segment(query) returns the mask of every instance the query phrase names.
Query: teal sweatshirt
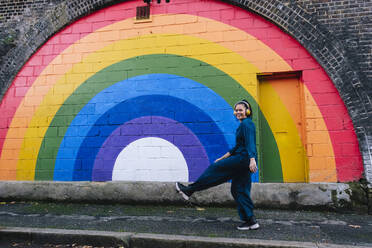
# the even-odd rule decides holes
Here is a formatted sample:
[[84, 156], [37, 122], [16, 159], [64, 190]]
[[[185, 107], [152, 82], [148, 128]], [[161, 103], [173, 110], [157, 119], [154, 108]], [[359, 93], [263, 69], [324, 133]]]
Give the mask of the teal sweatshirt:
[[256, 130], [254, 122], [249, 118], [245, 118], [240, 124], [236, 131], [236, 145], [229, 151], [231, 155], [242, 154], [240, 155], [246, 156], [250, 159], [251, 158], [255, 158], [257, 163], [256, 137]]

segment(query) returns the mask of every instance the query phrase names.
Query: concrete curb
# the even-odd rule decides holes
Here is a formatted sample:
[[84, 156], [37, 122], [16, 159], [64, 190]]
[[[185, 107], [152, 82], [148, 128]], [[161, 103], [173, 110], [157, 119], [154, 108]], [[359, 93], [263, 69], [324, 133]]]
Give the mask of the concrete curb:
[[[28, 181], [0, 181], [0, 201], [46, 201], [69, 202], [121, 203], [148, 204], [184, 204], [182, 198], [176, 193], [174, 183], [168, 182], [74, 182]], [[352, 206], [352, 199], [356, 199], [355, 195], [361, 194], [356, 190], [352, 188], [347, 184], [337, 183], [254, 183], [252, 187], [252, 197], [257, 207], [296, 208], [324, 208], [331, 209], [348, 207]], [[195, 193], [191, 198], [191, 202], [198, 205], [215, 205], [228, 206], [235, 205], [234, 201], [230, 193], [230, 184], [226, 183], [204, 191]]]
[[55, 229], [33, 228], [23, 228], [19, 227], [9, 228], [0, 228], [0, 245], [2, 241], [3, 242], [30, 242], [36, 244], [75, 244], [84, 245], [107, 246], [114, 246], [121, 245], [125, 247], [129, 247], [129, 240], [132, 233], [121, 233], [109, 232], [97, 231], [75, 230]]
[[209, 248], [215, 247], [224, 248], [249, 248], [253, 247], [258, 248], [348, 248], [367, 248], [364, 246], [354, 246], [305, 242], [267, 240], [249, 239], [214, 238], [193, 236], [173, 235], [135, 233], [122, 232], [124, 233], [112, 232], [75, 230], [53, 229], [30, 228], [0, 228], [0, 242], [31, 242], [35, 244], [72, 244], [102, 246], [122, 246], [126, 248], [151, 248], [155, 247], [170, 248], [200, 248], [198, 247]]

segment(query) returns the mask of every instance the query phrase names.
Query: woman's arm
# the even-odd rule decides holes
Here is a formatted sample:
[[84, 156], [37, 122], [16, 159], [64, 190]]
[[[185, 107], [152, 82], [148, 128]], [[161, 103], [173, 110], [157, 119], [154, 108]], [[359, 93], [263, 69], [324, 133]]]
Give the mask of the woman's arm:
[[257, 157], [256, 142], [256, 132], [254, 123], [252, 121], [250, 122], [244, 123], [243, 129], [243, 133], [245, 141], [245, 147], [249, 158], [255, 158]]
[[238, 146], [236, 143], [235, 146], [231, 149], [230, 149], [228, 153], [231, 155], [233, 155], [236, 151], [238, 147]]
[[244, 132], [245, 144], [248, 155], [250, 159], [249, 168], [252, 173], [253, 173], [257, 172], [258, 168], [257, 167], [256, 159], [255, 159], [257, 155], [256, 144], [256, 133], [255, 126], [253, 122], [249, 123], [246, 123], [246, 125], [244, 125], [243, 132]]

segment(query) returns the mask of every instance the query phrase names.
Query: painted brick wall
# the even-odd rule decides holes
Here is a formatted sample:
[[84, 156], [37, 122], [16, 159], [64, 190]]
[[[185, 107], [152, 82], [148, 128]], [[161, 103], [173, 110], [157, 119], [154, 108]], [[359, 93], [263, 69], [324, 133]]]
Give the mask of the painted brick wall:
[[[340, 181], [357, 180], [360, 176], [360, 157], [356, 156], [359, 151], [348, 131], [352, 129], [351, 121], [338, 113], [346, 113], [341, 99], [337, 99], [338, 94], [336, 88], [329, 86], [321, 86], [313, 84], [311, 95], [304, 91], [306, 108], [305, 112], [307, 139], [306, 147], [309, 158], [310, 181], [335, 181], [336, 175], [331, 173], [328, 180], [321, 176], [335, 158], [327, 146], [330, 142], [324, 121], [319, 115], [319, 106], [328, 110], [327, 126], [332, 129], [332, 134], [339, 143], [333, 145], [333, 151], [339, 158], [340, 168], [349, 167], [350, 169], [341, 173]], [[49, 2], [37, 2], [41, 5], [33, 5], [29, 2], [23, 2], [22, 8], [11, 15], [4, 15], [6, 20], [1, 23], [2, 47], [2, 67], [11, 69], [3, 71], [0, 77], [8, 79], [3, 81], [2, 92], [4, 93], [9, 85], [8, 80], [16, 75], [10, 73], [22, 64], [22, 59], [18, 55], [16, 60], [8, 60], [9, 56], [13, 58], [18, 53], [23, 53], [28, 57], [36, 51], [38, 41], [33, 41], [15, 52], [17, 46], [34, 35], [45, 37], [52, 35], [51, 29], [57, 29], [65, 25], [61, 20], [73, 20], [71, 16], [77, 18], [102, 6], [101, 2], [93, 3], [81, 1], [80, 5]], [[334, 1], [323, 2], [309, 1], [298, 1], [300, 5], [313, 16], [317, 14], [317, 20], [344, 45], [345, 55], [356, 72], [360, 74], [362, 79], [369, 79], [370, 67], [365, 66], [370, 62], [370, 54], [366, 43], [368, 27], [365, 21], [367, 17], [361, 15], [370, 12], [370, 7], [364, 4], [364, 8], [358, 8], [351, 2], [344, 2], [341, 9]], [[82, 22], [75, 25], [68, 31], [44, 44], [41, 50], [27, 64], [15, 80], [16, 87], [7, 92], [14, 97], [7, 99], [6, 105], [19, 98], [24, 97], [30, 84], [39, 74], [44, 66], [49, 65], [55, 54], [60, 54], [67, 44], [88, 33], [92, 32], [98, 24], [104, 26], [107, 17], [98, 14], [92, 24]], [[213, 23], [196, 24], [196, 19], [190, 20], [181, 16], [174, 17], [171, 22], [166, 18], [159, 16], [156, 21], [160, 23], [156, 27], [144, 29], [133, 26], [126, 32], [141, 32], [146, 33], [150, 31], [163, 30], [170, 32], [177, 32], [181, 29], [187, 34], [198, 34], [201, 38], [212, 39], [219, 44], [236, 48], [238, 43], [242, 41], [242, 35], [234, 30], [220, 31], [221, 25]], [[320, 66], [315, 66], [308, 54], [297, 47], [287, 46], [288, 52], [283, 56], [290, 65], [297, 65], [303, 72], [303, 80], [307, 83], [307, 78], [319, 73], [318, 81], [328, 80]], [[46, 82], [63, 73], [72, 65], [80, 61], [84, 56], [72, 52], [59, 57], [50, 68], [50, 74], [43, 78]], [[196, 10], [201, 16], [209, 18], [220, 18], [232, 24], [239, 25], [241, 19], [246, 18], [246, 10], [237, 11], [232, 15], [227, 8], [212, 8], [207, 11]], [[41, 84], [35, 91], [32, 97], [26, 98], [25, 102], [24, 115], [17, 119], [15, 127], [23, 129], [29, 117], [26, 113], [40, 102], [40, 94], [49, 89]], [[83, 44], [79, 49], [87, 53], [91, 52], [95, 43], [107, 43], [122, 38], [119, 32], [107, 32], [107, 34], [100, 34], [90, 43]], [[263, 71], [278, 71], [285, 70], [277, 62], [264, 59], [261, 51], [256, 53], [256, 58], [255, 64], [261, 67]], [[72, 80], [77, 80], [93, 70], [92, 65], [86, 64], [76, 69], [79, 73], [75, 75], [70, 75]], [[183, 1], [178, 4], [169, 5], [169, 10], [176, 9], [178, 13], [188, 12], [194, 6]], [[230, 54], [212, 55], [217, 52], [207, 46], [198, 48], [205, 58], [221, 56], [221, 60], [226, 58]], [[64, 85], [56, 88], [54, 98], [58, 98], [70, 93], [74, 85]], [[40, 16], [39, 6], [45, 6], [47, 24], [51, 20], [51, 25], [44, 25], [36, 19]], [[345, 41], [341, 35], [345, 30], [339, 20], [350, 18], [350, 23], [347, 27], [349, 38]], [[257, 35], [265, 35], [268, 23], [256, 21]], [[54, 8], [58, 5], [76, 11], [68, 16], [62, 11], [58, 11]], [[236, 65], [232, 64], [230, 66], [224, 65], [232, 75], [241, 73]], [[251, 81], [248, 86], [253, 95], [257, 97], [257, 85], [256, 81]], [[169, 46], [168, 52], [183, 50], [184, 54], [188, 54], [187, 47]], [[47, 129], [48, 116], [38, 119], [37, 125]], [[62, 126], [55, 129], [56, 136], [62, 135], [66, 128]], [[31, 26], [36, 24], [32, 31], [19, 25], [25, 21]], [[53, 147], [53, 138], [48, 138], [45, 142], [45, 147]], [[347, 15], [350, 10], [354, 13], [359, 13], [361, 17], [357, 19]], [[329, 15], [337, 8], [346, 15]], [[10, 146], [19, 146], [19, 140], [12, 138]], [[364, 157], [368, 156], [369, 148], [361, 146]], [[266, 35], [265, 39], [276, 39], [274, 32]], [[59, 117], [55, 121], [63, 124], [67, 117]], [[35, 145], [31, 139], [25, 143], [29, 148]], [[288, 43], [284, 40], [278, 40], [279, 47]], [[122, 12], [116, 17], [111, 14], [109, 19], [121, 18]], [[7, 124], [3, 124], [2, 133], [10, 124], [11, 119]], [[366, 124], [364, 132], [368, 134], [370, 124]], [[253, 57], [254, 51], [242, 51]], [[10, 7], [9, 2], [0, 6], [6, 8]], [[317, 103], [313, 103], [315, 95]], [[369, 160], [365, 158], [365, 166]], [[318, 12], [314, 10], [329, 10]], [[112, 57], [118, 55], [112, 52]], [[217, 91], [219, 86], [213, 86]], [[111, 124], [116, 124], [113, 119]], [[254, 78], [253, 72], [250, 78]], [[45, 112], [49, 111], [46, 106]], [[5, 27], [14, 27], [10, 29]]]

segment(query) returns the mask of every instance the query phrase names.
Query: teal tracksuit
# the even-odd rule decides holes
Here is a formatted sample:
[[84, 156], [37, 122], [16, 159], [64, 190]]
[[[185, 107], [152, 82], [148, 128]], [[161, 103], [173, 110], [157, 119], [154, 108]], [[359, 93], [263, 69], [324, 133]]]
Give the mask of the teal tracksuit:
[[256, 138], [256, 132], [254, 122], [249, 118], [245, 118], [240, 124], [236, 131], [236, 146], [230, 150], [231, 156], [210, 165], [196, 181], [188, 186], [187, 189], [191, 193], [209, 188], [231, 180], [231, 193], [236, 202], [239, 215], [241, 220], [246, 221], [253, 216], [253, 210], [254, 206], [250, 196], [251, 188], [251, 173], [249, 169], [250, 158], [255, 158], [257, 163]]

